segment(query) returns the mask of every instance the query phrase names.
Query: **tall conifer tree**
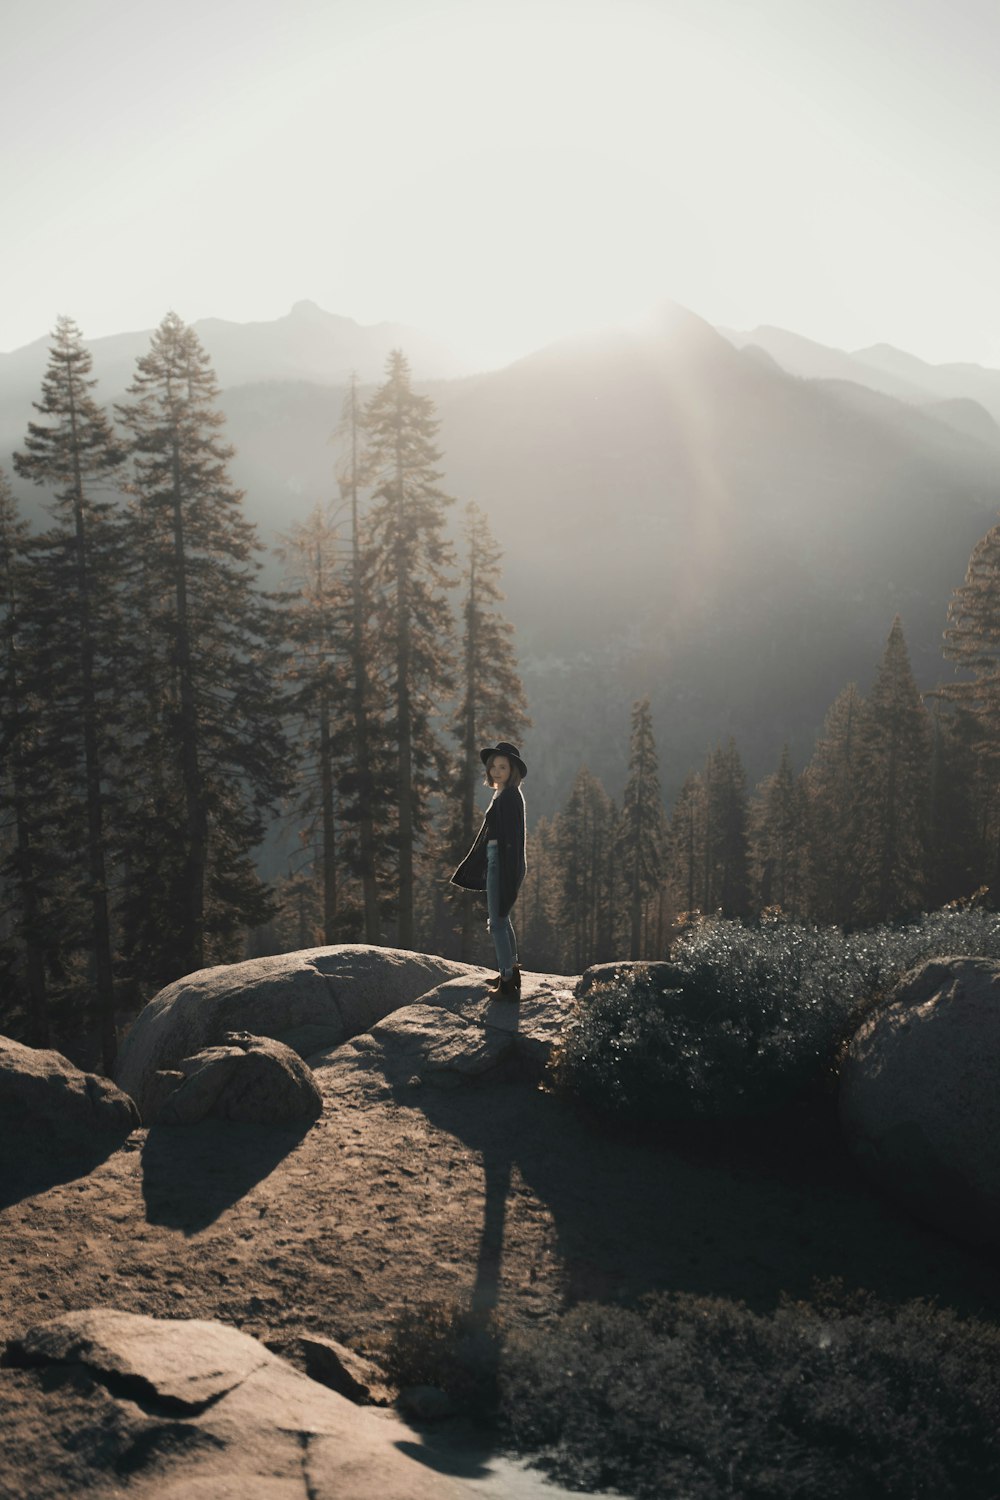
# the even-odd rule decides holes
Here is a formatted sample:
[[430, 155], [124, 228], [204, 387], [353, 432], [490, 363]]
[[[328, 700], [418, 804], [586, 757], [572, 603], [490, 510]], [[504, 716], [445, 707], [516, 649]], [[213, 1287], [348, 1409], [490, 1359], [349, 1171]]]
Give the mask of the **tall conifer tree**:
[[966, 577], [949, 604], [943, 654], [968, 676], [943, 684], [937, 694], [972, 717], [961, 736], [974, 750], [978, 771], [976, 782], [980, 790], [979, 818], [987, 848], [982, 867], [984, 879], [993, 892], [994, 903], [1000, 890], [1000, 809], [996, 789], [1000, 776], [1000, 525], [996, 525], [976, 544], [971, 555]]
[[615, 807], [604, 786], [585, 766], [576, 775], [566, 804], [555, 820], [553, 841], [561, 897], [558, 922], [563, 936], [564, 963], [577, 973], [589, 965], [614, 956], [611, 950], [615, 930], [616, 902], [620, 893], [614, 857]]
[[797, 919], [803, 915], [805, 896], [805, 875], [807, 852], [804, 792], [792, 769], [788, 745], [784, 744], [779, 768], [761, 784], [752, 813], [752, 846], [757, 875], [757, 905], [762, 908], [777, 906], [789, 917]]
[[980, 750], [981, 723], [965, 708], [953, 706], [946, 710], [938, 703], [931, 715], [931, 750], [929, 780], [927, 905], [932, 910], [973, 894], [984, 884], [992, 887], [994, 872], [990, 867], [994, 846], [989, 836], [990, 815], [996, 794], [992, 779], [983, 778], [984, 767], [990, 763]]
[[851, 683], [841, 692], [829, 709], [804, 777], [809, 835], [809, 910], [816, 921], [844, 926], [850, 925], [859, 894], [859, 869], [856, 844], [860, 835], [860, 751], [866, 707], [856, 685]]
[[748, 818], [749, 814], [745, 772], [734, 740], [731, 736], [725, 746], [719, 745], [709, 754], [705, 772], [707, 810], [705, 844], [705, 880], [704, 911], [709, 912], [720, 911], [724, 917], [747, 917], [750, 911], [749, 844]]
[[703, 897], [703, 873], [705, 866], [705, 845], [707, 810], [707, 797], [704, 777], [699, 772], [692, 772], [686, 777], [672, 809], [669, 828], [669, 883], [674, 903], [680, 912], [692, 913], [700, 908]]
[[643, 913], [646, 903], [658, 890], [664, 878], [665, 819], [660, 790], [657, 756], [649, 696], [635, 702], [632, 710], [628, 777], [624, 791], [619, 833], [619, 854], [621, 873], [627, 896], [630, 957], [638, 960], [643, 946]]
[[360, 503], [364, 480], [362, 444], [364, 418], [354, 374], [345, 400], [339, 429], [346, 451], [339, 475], [340, 493], [348, 507], [350, 544], [342, 628], [347, 643], [349, 698], [348, 720], [352, 753], [340, 776], [342, 811], [348, 830], [347, 854], [361, 883], [365, 942], [378, 944], [381, 933], [380, 908], [390, 905], [384, 894], [391, 854], [389, 829], [394, 809], [393, 791], [399, 769], [391, 764], [391, 747], [383, 727], [390, 698], [379, 663], [385, 651], [375, 621], [375, 554]]
[[[54, 491], [53, 528], [33, 542], [34, 565], [30, 612], [36, 624], [39, 668], [48, 676], [49, 692], [42, 736], [70, 794], [84, 813], [83, 847], [86, 851], [86, 870], [80, 874], [89, 907], [89, 940], [104, 1070], [111, 1073], [117, 1049], [109, 887], [112, 857], [108, 816], [109, 779], [117, 746], [122, 640], [118, 599], [123, 564], [117, 507], [102, 495], [119, 471], [125, 455], [108, 418], [93, 396], [92, 358], [74, 321], [58, 318], [37, 410], [46, 421], [29, 423], [23, 451], [13, 457], [18, 474]], [[62, 834], [73, 846], [75, 830], [65, 826]]]
[[859, 846], [860, 889], [856, 912], [862, 924], [902, 917], [918, 911], [926, 891], [927, 830], [930, 757], [929, 719], [913, 677], [900, 618], [895, 616], [867, 707], [860, 748], [861, 817]]
[[376, 613], [389, 662], [389, 688], [393, 705], [388, 726], [396, 747], [398, 814], [398, 943], [411, 948], [414, 940], [414, 853], [428, 829], [430, 795], [440, 787], [448, 758], [432, 721], [442, 699], [454, 689], [454, 625], [446, 591], [453, 583], [454, 551], [444, 532], [446, 507], [453, 501], [440, 487], [439, 452], [434, 443], [438, 427], [431, 400], [412, 391], [409, 364], [399, 349], [388, 357], [386, 379], [369, 401], [365, 413], [366, 448], [365, 473], [375, 495], [370, 519], [376, 551], [376, 578], [381, 587]]
[[949, 605], [944, 654], [971, 677], [944, 684], [939, 691], [941, 696], [966, 708], [982, 724], [982, 752], [1000, 760], [1000, 525], [996, 525], [974, 546], [964, 583], [956, 590]]
[[[500, 552], [482, 509], [471, 501], [465, 508], [463, 538], [467, 549], [463, 583], [460, 697], [451, 725], [460, 748], [451, 779], [451, 816], [447, 832], [450, 858], [457, 864], [470, 845], [476, 829], [476, 787], [483, 782], [479, 749], [502, 738], [520, 745], [530, 720], [513, 644], [514, 626], [496, 606], [505, 598], [500, 586]], [[468, 962], [473, 948], [474, 895], [462, 892], [457, 896], [462, 909], [460, 957]]]
[[240, 954], [243, 929], [263, 923], [273, 912], [273, 901], [256, 873], [251, 851], [264, 835], [265, 817], [288, 786], [289, 747], [284, 731], [280, 676], [286, 658], [281, 623], [273, 598], [255, 587], [260, 544], [226, 468], [234, 450], [222, 440], [223, 415], [216, 407], [220, 388], [195, 332], [171, 311], [156, 330], [119, 413], [131, 437], [135, 474], [132, 534], [136, 562], [134, 616], [148, 636], [142, 643], [145, 665], [154, 678], [137, 697], [132, 746], [138, 768], [157, 785], [157, 800], [133, 811], [132, 860], [141, 868], [134, 889], [160, 892], [133, 915], [133, 933], [146, 965], [160, 981]]
[[50, 1045], [45, 958], [43, 867], [46, 854], [38, 839], [42, 808], [51, 808], [57, 795], [46, 759], [37, 753], [37, 699], [30, 699], [31, 672], [25, 661], [21, 615], [23, 554], [29, 528], [20, 517], [7, 476], [0, 470], [0, 614], [3, 630], [4, 650], [0, 695], [0, 800], [13, 825], [13, 847], [3, 866], [4, 885], [9, 893], [8, 915], [23, 952], [24, 989], [27, 1013], [27, 1041], [36, 1048]]
[[346, 589], [339, 556], [338, 529], [327, 507], [316, 505], [307, 520], [282, 537], [278, 554], [285, 563], [287, 579], [293, 590], [287, 615], [292, 652], [289, 668], [292, 687], [288, 708], [298, 725], [299, 771], [295, 797], [295, 811], [308, 822], [300, 832], [319, 886], [322, 941], [328, 945], [338, 941], [340, 865], [336, 785], [341, 763], [350, 747], [340, 729], [347, 721], [350, 684], [346, 642], [338, 629], [344, 613]]

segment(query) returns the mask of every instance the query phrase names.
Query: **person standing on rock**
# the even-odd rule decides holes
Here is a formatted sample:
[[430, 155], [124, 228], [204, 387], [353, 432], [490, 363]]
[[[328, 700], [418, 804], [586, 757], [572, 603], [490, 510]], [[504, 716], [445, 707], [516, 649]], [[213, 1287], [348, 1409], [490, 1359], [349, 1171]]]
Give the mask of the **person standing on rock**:
[[519, 999], [521, 978], [515, 934], [510, 913], [526, 871], [525, 842], [525, 806], [520, 784], [528, 772], [516, 746], [502, 741], [495, 746], [481, 749], [480, 756], [485, 768], [484, 784], [494, 788], [493, 796], [473, 845], [450, 879], [451, 883], [466, 889], [487, 892], [488, 924], [496, 950], [499, 972], [489, 992]]

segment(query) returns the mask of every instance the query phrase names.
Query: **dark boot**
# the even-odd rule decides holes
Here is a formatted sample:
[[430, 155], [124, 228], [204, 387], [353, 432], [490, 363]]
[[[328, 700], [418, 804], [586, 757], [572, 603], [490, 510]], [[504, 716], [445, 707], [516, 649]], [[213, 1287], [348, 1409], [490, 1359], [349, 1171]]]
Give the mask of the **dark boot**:
[[518, 995], [520, 995], [521, 987], [521, 971], [519, 965], [515, 964], [513, 967], [513, 979]]
[[513, 972], [509, 977], [501, 977], [499, 989], [497, 993], [501, 996], [517, 1001], [520, 996], [520, 989]]

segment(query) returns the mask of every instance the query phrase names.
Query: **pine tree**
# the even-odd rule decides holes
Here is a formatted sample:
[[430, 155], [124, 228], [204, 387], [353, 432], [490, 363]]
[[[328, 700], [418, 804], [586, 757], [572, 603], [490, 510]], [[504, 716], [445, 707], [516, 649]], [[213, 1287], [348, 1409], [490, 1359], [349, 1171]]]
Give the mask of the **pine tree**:
[[686, 777], [672, 809], [669, 828], [669, 889], [674, 906], [683, 913], [693, 913], [701, 909], [700, 904], [703, 898], [703, 873], [705, 866], [705, 843], [707, 812], [707, 798], [704, 776], [694, 771]]
[[860, 833], [860, 750], [866, 707], [854, 683], [848, 685], [838, 696], [828, 712], [803, 780], [807, 806], [809, 862], [808, 877], [810, 915], [818, 922], [849, 926], [857, 903], [859, 888], [857, 844]]
[[804, 793], [792, 770], [788, 745], [784, 744], [779, 768], [760, 785], [752, 816], [751, 842], [757, 875], [757, 905], [761, 908], [776, 906], [792, 919], [800, 919], [804, 910], [807, 848]]
[[389, 685], [393, 706], [388, 726], [397, 750], [398, 842], [398, 943], [411, 948], [414, 940], [414, 852], [429, 828], [429, 802], [446, 772], [447, 756], [433, 726], [433, 716], [443, 698], [454, 689], [454, 626], [445, 590], [453, 584], [453, 548], [444, 535], [445, 512], [452, 499], [440, 488], [439, 453], [433, 442], [439, 425], [430, 398], [411, 391], [409, 364], [398, 349], [388, 357], [386, 379], [369, 401], [364, 415], [367, 444], [364, 469], [375, 495], [370, 521], [376, 548], [376, 578], [382, 587], [376, 610], [382, 639], [391, 663]]
[[133, 615], [149, 680], [134, 696], [132, 751], [139, 779], [156, 788], [154, 796], [131, 808], [131, 854], [134, 892], [158, 892], [130, 914], [136, 960], [159, 981], [238, 956], [244, 927], [261, 925], [274, 912], [273, 900], [256, 872], [251, 852], [264, 835], [265, 818], [288, 787], [290, 749], [284, 731], [280, 678], [286, 655], [276, 597], [255, 588], [260, 543], [242, 508], [243, 495], [229, 480], [227, 465], [234, 451], [222, 441], [217, 381], [196, 334], [171, 311], [156, 330], [119, 413], [131, 439], [135, 470], [131, 539], [135, 559]]
[[340, 865], [335, 787], [346, 746], [338, 727], [346, 722], [350, 692], [349, 667], [339, 629], [345, 606], [346, 585], [341, 575], [338, 530], [328, 508], [317, 504], [308, 518], [282, 537], [278, 555], [286, 563], [286, 581], [294, 591], [286, 617], [292, 652], [288, 671], [293, 687], [286, 711], [295, 719], [299, 758], [295, 813], [308, 821], [299, 834], [319, 884], [322, 943], [331, 944], [338, 940]]
[[615, 819], [615, 805], [598, 779], [584, 766], [574, 780], [567, 802], [555, 820], [553, 841], [559, 897], [558, 923], [562, 938], [564, 961], [569, 971], [578, 973], [590, 964], [612, 958], [616, 898], [619, 893], [613, 854]]
[[518, 897], [515, 919], [520, 954], [529, 955], [528, 966], [537, 972], [558, 972], [563, 959], [557, 917], [559, 895], [556, 878], [557, 865], [554, 844], [554, 829], [551, 819], [541, 817], [528, 829], [527, 871]]
[[944, 653], [959, 670], [971, 675], [941, 685], [936, 694], [971, 717], [962, 735], [974, 749], [977, 766], [976, 782], [980, 790], [979, 821], [985, 846], [982, 863], [983, 878], [992, 890], [995, 904], [1000, 886], [1000, 809], [996, 790], [1000, 760], [1000, 525], [994, 526], [974, 547], [964, 582], [955, 592], [949, 604]]
[[27, 1041], [35, 1047], [48, 1047], [50, 1040], [45, 962], [44, 891], [42, 887], [44, 851], [39, 842], [40, 809], [54, 805], [55, 793], [46, 761], [37, 755], [37, 706], [29, 697], [30, 671], [24, 659], [21, 613], [23, 556], [29, 530], [21, 518], [7, 477], [0, 469], [0, 614], [3, 622], [4, 654], [0, 707], [0, 773], [2, 777], [2, 807], [13, 826], [13, 848], [4, 861], [2, 873], [10, 897], [7, 907], [24, 956], [24, 988], [27, 1005]]
[[918, 912], [926, 891], [927, 827], [930, 757], [929, 719], [913, 677], [899, 615], [895, 616], [868, 703], [860, 744], [860, 787], [861, 797], [859, 839], [860, 888], [855, 915], [864, 924], [898, 918]]
[[981, 725], [983, 751], [995, 760], [1000, 757], [1000, 525], [996, 525], [974, 546], [964, 583], [956, 590], [949, 605], [943, 654], [972, 677], [944, 684], [939, 690], [940, 696], [967, 709]]
[[[450, 779], [451, 817], [447, 827], [448, 859], [456, 866], [468, 849], [476, 831], [476, 788], [483, 781], [479, 749], [502, 739], [520, 745], [530, 721], [513, 645], [514, 627], [495, 606], [505, 598], [500, 586], [500, 551], [491, 532], [486, 514], [472, 501], [465, 508], [464, 540], [467, 548], [462, 613], [461, 695], [451, 725], [460, 748]], [[474, 895], [462, 891], [457, 897], [462, 912], [459, 957], [469, 962], [473, 949]]]
[[660, 789], [657, 754], [652, 726], [650, 699], [646, 697], [634, 703], [632, 712], [628, 779], [625, 786], [618, 838], [622, 877], [627, 894], [630, 958], [640, 958], [643, 945], [642, 923], [645, 904], [659, 889], [663, 878], [665, 822]]
[[975, 893], [983, 884], [991, 885], [995, 875], [990, 862], [996, 846], [989, 833], [996, 793], [992, 778], [984, 778], [983, 771], [988, 762], [979, 745], [982, 729], [976, 717], [965, 708], [953, 707], [949, 711], [937, 703], [931, 716], [931, 751], [929, 779], [927, 904], [933, 910]]
[[373, 626], [375, 556], [361, 513], [360, 496], [363, 485], [361, 439], [363, 421], [356, 380], [353, 375], [341, 417], [340, 434], [346, 441], [346, 456], [339, 475], [341, 497], [349, 507], [350, 557], [345, 595], [345, 612], [342, 628], [347, 644], [350, 697], [347, 719], [351, 745], [350, 761], [341, 771], [339, 788], [347, 834], [346, 853], [361, 883], [365, 942], [379, 943], [381, 931], [379, 891], [390, 883], [386, 877], [391, 854], [388, 831], [391, 818], [394, 774], [384, 723], [390, 697], [381, 684], [379, 665], [382, 645], [379, 633]]
[[745, 771], [734, 740], [731, 736], [726, 746], [719, 745], [709, 755], [705, 768], [706, 807], [704, 910], [708, 912], [718, 911], [725, 917], [748, 917], [750, 909], [748, 806]]
[[[92, 954], [103, 1067], [110, 1075], [117, 1050], [109, 888], [111, 859], [106, 788], [116, 750], [118, 677], [121, 667], [122, 640], [117, 599], [122, 570], [121, 531], [113, 504], [97, 496], [118, 473], [125, 456], [107, 417], [93, 396], [92, 359], [73, 320], [58, 318], [39, 403], [33, 403], [46, 422], [30, 422], [23, 450], [13, 458], [17, 474], [56, 491], [51, 509], [55, 527], [35, 541], [31, 610], [38, 628], [40, 670], [48, 673], [50, 692], [43, 734], [50, 753], [85, 814], [86, 871], [80, 873], [89, 906], [89, 944]], [[64, 837], [72, 841], [75, 830], [63, 828]]]

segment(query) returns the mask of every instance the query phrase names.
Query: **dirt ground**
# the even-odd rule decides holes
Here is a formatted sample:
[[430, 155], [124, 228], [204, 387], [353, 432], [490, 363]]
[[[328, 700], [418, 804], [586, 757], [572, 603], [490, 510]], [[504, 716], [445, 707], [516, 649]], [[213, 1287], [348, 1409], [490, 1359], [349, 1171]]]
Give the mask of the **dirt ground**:
[[432, 1299], [499, 1309], [512, 1325], [541, 1325], [578, 1300], [629, 1298], [656, 1287], [741, 1299], [760, 1312], [774, 1308], [782, 1292], [806, 1298], [816, 1278], [840, 1277], [896, 1303], [919, 1295], [1000, 1321], [998, 1260], [917, 1226], [870, 1191], [841, 1150], [819, 1148], [807, 1132], [776, 1145], [744, 1132], [722, 1144], [612, 1130], [542, 1087], [477, 1081], [453, 1090], [393, 1087], [349, 1047], [311, 1060], [325, 1099], [322, 1117], [304, 1133], [218, 1122], [136, 1130], [124, 1146], [83, 1174], [43, 1185], [29, 1176], [8, 1190], [0, 1218], [0, 1337], [4, 1341], [64, 1309], [106, 1305], [162, 1317], [219, 1318], [281, 1349], [302, 1332], [319, 1332], [372, 1354], [404, 1306]]

